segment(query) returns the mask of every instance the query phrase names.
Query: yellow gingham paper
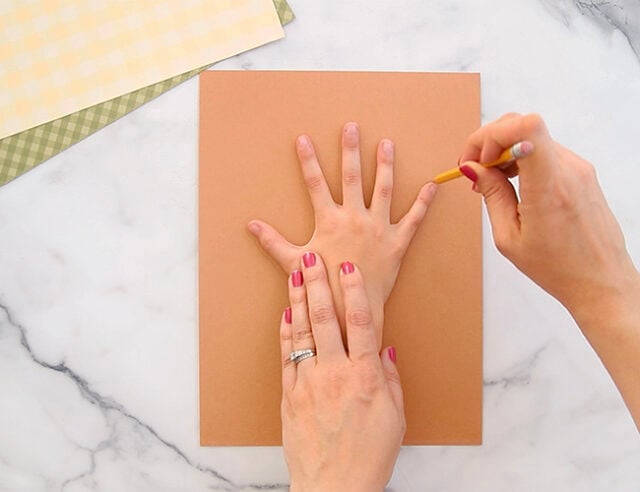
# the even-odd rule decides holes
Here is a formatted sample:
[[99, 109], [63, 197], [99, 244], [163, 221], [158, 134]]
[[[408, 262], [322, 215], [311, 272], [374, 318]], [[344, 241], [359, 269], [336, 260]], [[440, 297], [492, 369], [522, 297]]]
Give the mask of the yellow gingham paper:
[[[205, 66], [104, 102], [0, 140], [0, 186], [8, 182], [116, 120], [170, 89], [196, 75], [209, 66]], [[286, 0], [272, 0], [276, 9], [282, 26], [294, 20], [294, 14]]]
[[13, 2], [0, 2], [0, 115], [0, 139], [7, 136], [194, 69], [279, 38], [284, 36], [276, 10], [270, 0], [137, 0], [133, 2], [112, 1], [22, 0]]

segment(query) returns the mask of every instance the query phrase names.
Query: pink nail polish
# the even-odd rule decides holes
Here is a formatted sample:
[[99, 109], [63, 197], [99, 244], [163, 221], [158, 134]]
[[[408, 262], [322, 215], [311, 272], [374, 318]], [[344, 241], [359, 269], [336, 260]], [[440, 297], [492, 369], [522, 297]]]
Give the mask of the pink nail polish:
[[341, 265], [341, 269], [344, 275], [353, 273], [355, 269], [353, 264], [347, 261], [348, 262], [343, 262]]
[[477, 174], [474, 169], [467, 165], [464, 165], [460, 167], [460, 172], [470, 180], [475, 183], [476, 182], [478, 178]]
[[287, 324], [291, 324], [292, 322], [292, 314], [291, 307], [287, 307], [284, 311], [284, 315], [285, 321]]
[[392, 346], [388, 348], [388, 354], [391, 361], [395, 364], [397, 360], [397, 356], [395, 347]]
[[303, 276], [301, 271], [297, 270], [296, 270], [291, 273], [292, 285], [295, 287], [299, 287], [303, 285]]
[[312, 252], [307, 252], [302, 256], [304, 266], [308, 268], [314, 266], [316, 263], [316, 257], [314, 253]]

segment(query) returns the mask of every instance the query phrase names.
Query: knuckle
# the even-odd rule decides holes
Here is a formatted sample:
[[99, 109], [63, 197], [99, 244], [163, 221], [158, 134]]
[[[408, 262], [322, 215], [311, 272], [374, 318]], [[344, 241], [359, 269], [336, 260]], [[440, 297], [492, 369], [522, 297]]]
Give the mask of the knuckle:
[[358, 214], [348, 218], [345, 222], [345, 225], [349, 231], [352, 231], [355, 236], [359, 236], [367, 233], [373, 229], [375, 229], [369, 217], [365, 215]]
[[360, 368], [358, 376], [358, 384], [361, 397], [368, 398], [377, 393], [382, 388], [384, 381], [381, 373], [378, 368], [371, 365], [365, 365]]
[[507, 258], [511, 258], [513, 251], [513, 242], [511, 237], [508, 233], [504, 232], [499, 232], [494, 231], [494, 242], [497, 249], [501, 254]]
[[372, 315], [370, 309], [367, 307], [357, 307], [355, 308], [347, 309], [346, 314], [346, 319], [348, 324], [355, 327], [369, 327], [372, 323]]
[[343, 180], [346, 185], [356, 185], [360, 184], [361, 180], [361, 176], [359, 172], [354, 170], [348, 170], [343, 173]]
[[402, 259], [404, 256], [411, 238], [396, 238], [390, 245], [389, 253], [391, 258], [396, 258]]
[[260, 237], [260, 243], [263, 248], [266, 251], [272, 251], [276, 243], [275, 238], [271, 235], [265, 234]]
[[290, 415], [294, 416], [299, 413], [301, 415], [307, 414], [315, 406], [315, 396], [313, 392], [307, 391], [302, 387], [298, 388], [297, 386], [289, 395], [287, 404], [289, 408]]
[[379, 197], [383, 199], [390, 199], [392, 196], [393, 191], [393, 187], [390, 185], [384, 185], [379, 187], [378, 193]]
[[309, 310], [309, 316], [312, 324], [325, 324], [332, 321], [336, 318], [335, 312], [332, 305], [324, 304], [319, 304], [321, 305], [311, 306]]
[[316, 385], [322, 395], [323, 399], [331, 401], [339, 400], [343, 397], [346, 390], [346, 379], [337, 374], [330, 373], [325, 375]]
[[[574, 194], [566, 182], [556, 182], [552, 192], [550, 194], [550, 202], [551, 206], [564, 211], [565, 213], [571, 210], [575, 209], [575, 199]], [[577, 176], [580, 181], [582, 176]]]
[[483, 195], [486, 202], [490, 203], [494, 200], [497, 202], [503, 198], [504, 189], [501, 182], [494, 180], [487, 180], [484, 186], [481, 190]]
[[283, 322], [283, 326], [280, 331], [280, 341], [284, 343], [284, 342], [288, 342], [292, 340], [293, 339], [292, 330], [290, 326], [284, 325], [284, 323]]
[[345, 372], [337, 367], [332, 367], [326, 371], [323, 379], [327, 386], [335, 388], [343, 388], [346, 380]]
[[[293, 307], [303, 305], [301, 306], [306, 306], [306, 293], [304, 288], [293, 288], [289, 287], [289, 298], [290, 304], [292, 308], [293, 313]], [[305, 276], [305, 282], [309, 283], [308, 280]]]
[[414, 215], [411, 215], [406, 217], [406, 225], [409, 230], [413, 233], [417, 230], [422, 222], [422, 218]]
[[305, 177], [305, 183], [310, 193], [315, 193], [321, 191], [324, 185], [324, 178], [320, 175], [313, 175]]
[[501, 235], [495, 235], [494, 238], [495, 245], [497, 249], [503, 256], [508, 257], [509, 255], [509, 247], [507, 243]]
[[521, 115], [521, 114], [517, 112], [508, 112], [506, 113], [505, 113], [498, 119], [501, 120], [511, 119], [522, 116]]
[[364, 281], [361, 275], [349, 275], [347, 276], [343, 276], [341, 281], [345, 289], [350, 291], [357, 290], [364, 290]]
[[335, 208], [329, 208], [328, 210], [316, 211], [316, 217], [317, 221], [316, 228], [323, 233], [328, 233], [334, 231], [340, 227], [341, 227], [343, 222], [341, 220], [339, 214], [335, 213], [336, 212]]
[[328, 281], [326, 272], [324, 268], [313, 267], [313, 268], [306, 269], [304, 273], [305, 277], [305, 281], [307, 285], [320, 282], [326, 282]]
[[594, 166], [590, 163], [581, 159], [576, 169], [576, 173], [580, 180], [584, 182], [588, 182], [596, 179], [596, 171]]
[[396, 371], [392, 372], [388, 372], [386, 375], [386, 378], [388, 382], [395, 384], [401, 387], [401, 381], [399, 373]]
[[522, 122], [525, 135], [532, 133], [538, 133], [545, 130], [546, 128], [544, 121], [541, 115], [537, 113], [530, 113], [522, 117]]
[[290, 358], [290, 355], [288, 354], [283, 354], [282, 357], [282, 365], [283, 369], [286, 369], [290, 367], [293, 363]]
[[312, 331], [309, 326], [303, 326], [293, 331], [293, 341], [297, 343], [302, 342], [309, 340], [313, 340], [313, 336]]

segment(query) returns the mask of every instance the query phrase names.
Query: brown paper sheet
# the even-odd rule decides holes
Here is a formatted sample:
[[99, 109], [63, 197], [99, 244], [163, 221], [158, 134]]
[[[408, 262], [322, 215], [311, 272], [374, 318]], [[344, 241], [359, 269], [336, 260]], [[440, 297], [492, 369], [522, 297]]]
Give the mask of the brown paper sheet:
[[[374, 178], [376, 145], [381, 138], [390, 138], [396, 143], [395, 184], [392, 212], [394, 222], [407, 211], [422, 183], [455, 164], [465, 138], [480, 125], [479, 74], [412, 73], [211, 71], [200, 75], [200, 175], [199, 202], [200, 419], [201, 445], [280, 445], [280, 363], [278, 329], [282, 309], [287, 305], [286, 274], [262, 252], [245, 227], [253, 217], [268, 221], [294, 242], [304, 245], [313, 231], [312, 211], [294, 150], [295, 136], [305, 132], [312, 138], [334, 197], [340, 196], [340, 138], [344, 122], [357, 121], [361, 129], [363, 177], [366, 196], [370, 196]], [[386, 306], [384, 344], [396, 345], [405, 395], [407, 426], [405, 444], [481, 444], [482, 435], [482, 378], [481, 203], [465, 178], [441, 186], [438, 195], [407, 253], [394, 290]]]

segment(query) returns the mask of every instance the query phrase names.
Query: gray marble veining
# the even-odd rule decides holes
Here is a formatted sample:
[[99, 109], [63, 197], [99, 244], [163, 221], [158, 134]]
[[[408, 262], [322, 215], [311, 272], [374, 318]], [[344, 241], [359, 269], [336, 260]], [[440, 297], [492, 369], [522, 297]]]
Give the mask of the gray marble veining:
[[[286, 490], [288, 477], [280, 448], [200, 448], [198, 439], [197, 298], [197, 80], [183, 84], [0, 189], [0, 491], [109, 491]], [[620, 219], [632, 256], [640, 263], [640, 235], [637, 206], [637, 109], [640, 105], [639, 5], [636, 1], [508, 0], [489, 2], [458, 0], [444, 2], [360, 0], [318, 2], [291, 0], [298, 19], [286, 28], [287, 38], [218, 64], [217, 69], [468, 70], [481, 72], [484, 122], [506, 111], [538, 111], [544, 115], [555, 138], [594, 162], [611, 206]], [[612, 382], [567, 313], [499, 255], [491, 242], [489, 223], [484, 221], [484, 443], [478, 447], [407, 447], [402, 450], [389, 491], [637, 491], [640, 480], [640, 438]]]
[[571, 17], [576, 9], [580, 14], [591, 18], [604, 28], [619, 30], [625, 36], [632, 48], [636, 56], [640, 61], [640, 4], [635, 0], [588, 0], [584, 1], [578, 0], [544, 0], [549, 7], [555, 10], [567, 25], [569, 25]]

